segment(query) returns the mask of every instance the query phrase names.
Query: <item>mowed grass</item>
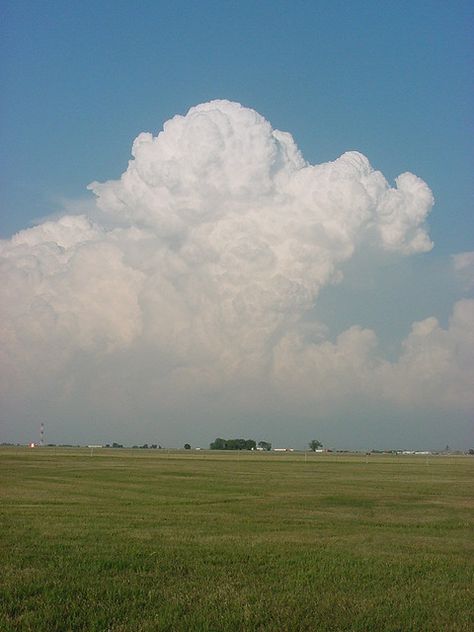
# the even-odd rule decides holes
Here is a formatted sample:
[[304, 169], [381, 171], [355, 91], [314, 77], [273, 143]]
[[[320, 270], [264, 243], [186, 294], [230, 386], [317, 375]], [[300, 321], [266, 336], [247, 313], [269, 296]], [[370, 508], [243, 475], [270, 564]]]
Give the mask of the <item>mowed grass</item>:
[[473, 500], [474, 458], [465, 457], [347, 456], [261, 454], [122, 450], [76, 450], [7, 448], [0, 450], [1, 516], [0, 630], [47, 631], [209, 631], [244, 630], [300, 631], [347, 630], [436, 631], [473, 630]]

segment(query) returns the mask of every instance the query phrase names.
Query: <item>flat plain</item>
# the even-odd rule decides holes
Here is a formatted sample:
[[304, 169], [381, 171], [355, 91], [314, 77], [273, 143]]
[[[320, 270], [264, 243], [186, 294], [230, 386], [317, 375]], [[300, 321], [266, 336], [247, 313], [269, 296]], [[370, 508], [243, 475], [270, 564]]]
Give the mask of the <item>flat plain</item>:
[[206, 631], [470, 631], [474, 629], [473, 603], [474, 565], [474, 457], [432, 456], [428, 457], [253, 453], [104, 449], [12, 448], [0, 448], [1, 548], [0, 593], [0, 629], [7, 631]]

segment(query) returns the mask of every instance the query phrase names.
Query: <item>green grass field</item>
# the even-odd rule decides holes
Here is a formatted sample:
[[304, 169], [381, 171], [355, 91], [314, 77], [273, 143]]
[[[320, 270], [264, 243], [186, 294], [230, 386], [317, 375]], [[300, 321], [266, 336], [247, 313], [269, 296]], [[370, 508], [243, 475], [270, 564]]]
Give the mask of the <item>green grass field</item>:
[[141, 450], [89, 450], [5, 448], [0, 451], [1, 519], [0, 630], [46, 631], [182, 631], [271, 630], [276, 632], [312, 630], [473, 631], [473, 508], [474, 457], [338, 456], [287, 454], [184, 452]]

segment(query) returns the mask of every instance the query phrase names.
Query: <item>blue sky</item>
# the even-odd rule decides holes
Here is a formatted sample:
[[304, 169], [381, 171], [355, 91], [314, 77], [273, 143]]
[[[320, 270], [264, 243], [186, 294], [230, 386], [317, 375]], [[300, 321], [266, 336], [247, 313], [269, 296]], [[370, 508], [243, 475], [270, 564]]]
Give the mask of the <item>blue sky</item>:
[[[57, 441], [179, 443], [205, 444], [219, 434], [262, 433], [258, 438], [302, 447], [312, 436], [315, 409], [323, 442], [342, 447], [471, 447], [473, 438], [470, 376], [474, 376], [472, 328], [473, 297], [473, 5], [467, 2], [215, 1], [188, 2], [7, 0], [2, 6], [1, 45], [0, 248], [4, 263], [5, 351], [1, 358], [8, 376], [3, 417], [7, 440], [30, 441], [40, 415]], [[312, 165], [337, 160], [345, 151], [360, 151], [394, 188], [387, 191], [359, 158], [341, 158], [333, 174], [334, 190], [325, 195], [325, 181], [292, 161], [290, 141], [270, 136], [261, 118], [251, 138], [252, 115], [227, 103], [193, 111], [165, 133], [162, 146], [142, 136], [134, 166], [128, 167], [133, 140], [143, 131], [156, 135], [170, 118], [215, 99], [226, 99], [257, 111], [276, 129], [291, 133], [305, 160]], [[277, 147], [285, 179], [272, 181], [287, 197], [284, 217], [278, 195], [265, 203], [265, 166], [271, 147]], [[395, 177], [409, 171], [428, 183], [436, 201], [425, 227], [430, 202], [426, 187], [411, 179], [395, 185]], [[376, 195], [380, 209], [368, 209], [358, 198], [361, 185]], [[219, 148], [229, 128], [240, 141], [232, 151]], [[35, 225], [39, 227], [10, 240], [14, 233]], [[371, 216], [355, 227], [357, 212]], [[233, 223], [242, 204], [242, 225]], [[83, 210], [94, 222], [76, 216]]]

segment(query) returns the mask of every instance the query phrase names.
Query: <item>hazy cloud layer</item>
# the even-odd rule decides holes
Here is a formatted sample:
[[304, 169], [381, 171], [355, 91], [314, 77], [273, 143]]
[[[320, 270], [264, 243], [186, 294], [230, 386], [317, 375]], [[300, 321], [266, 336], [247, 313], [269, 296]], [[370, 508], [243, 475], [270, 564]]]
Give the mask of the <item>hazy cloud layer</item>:
[[[327, 327], [310, 316], [322, 288], [341, 280], [341, 268], [361, 249], [374, 253], [374, 261], [385, 253], [407, 256], [429, 251], [432, 246], [425, 223], [434, 201], [430, 188], [411, 172], [399, 175], [393, 188], [362, 154], [352, 151], [329, 163], [310, 165], [304, 160], [290, 135], [275, 129], [255, 111], [227, 101], [215, 101], [192, 108], [186, 116], [173, 117], [156, 137], [142, 132], [133, 143], [133, 158], [119, 180], [90, 184], [100, 210], [93, 220], [83, 215], [68, 215], [23, 231], [1, 244], [1, 345], [4, 393], [12, 415], [21, 418], [23, 402], [47, 397], [66, 408], [80, 393], [98, 409], [110, 407], [112, 397], [125, 398], [139, 425], [142, 410], [198, 397], [202, 409], [221, 393], [241, 389], [250, 382], [293, 403], [295, 416], [312, 401], [322, 402], [330, 410], [355, 395], [396, 406], [440, 406], [464, 410], [473, 405], [473, 301], [463, 300], [455, 305], [449, 326], [443, 329], [434, 317], [415, 324], [401, 347], [398, 361], [390, 363], [379, 351], [376, 333], [355, 325], [331, 341]], [[467, 252], [454, 259], [454, 267], [463, 273], [473, 264]], [[251, 405], [265, 413], [265, 403], [255, 396]], [[220, 427], [211, 420], [208, 432]]]
[[461, 280], [466, 290], [474, 290], [474, 250], [453, 255], [453, 263], [455, 272]]
[[340, 334], [334, 343], [326, 340], [315, 344], [307, 341], [299, 334], [291, 334], [281, 339], [276, 349], [275, 371], [282, 386], [286, 388], [297, 398], [312, 398], [319, 403], [323, 402], [330, 406], [338, 398], [348, 398], [362, 394], [373, 400], [380, 398], [388, 402], [418, 408], [441, 407], [445, 410], [456, 409], [472, 410], [474, 405], [474, 395], [472, 387], [474, 376], [474, 300], [465, 299], [456, 303], [447, 328], [442, 328], [436, 318], [432, 317], [413, 324], [411, 331], [403, 342], [399, 359], [395, 362], [390, 362], [381, 356], [376, 335], [373, 331], [355, 326]]

